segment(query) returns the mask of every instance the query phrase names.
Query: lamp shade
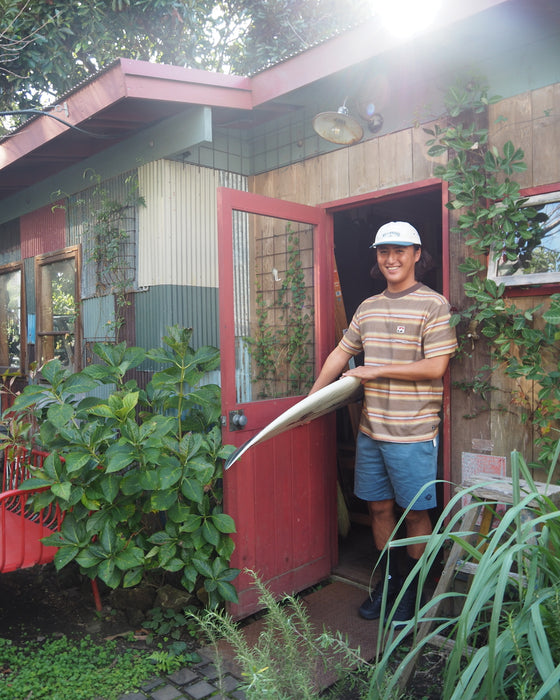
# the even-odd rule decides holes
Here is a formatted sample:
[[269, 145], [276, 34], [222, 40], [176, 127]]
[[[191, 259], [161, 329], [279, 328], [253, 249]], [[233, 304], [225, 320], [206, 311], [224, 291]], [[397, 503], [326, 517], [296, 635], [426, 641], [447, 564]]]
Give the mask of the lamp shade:
[[359, 123], [353, 118], [349, 116], [345, 107], [341, 107], [337, 112], [331, 111], [319, 113], [313, 119], [312, 124], [313, 128], [318, 135], [331, 142], [338, 144], [351, 145], [360, 141], [363, 136], [363, 130]]

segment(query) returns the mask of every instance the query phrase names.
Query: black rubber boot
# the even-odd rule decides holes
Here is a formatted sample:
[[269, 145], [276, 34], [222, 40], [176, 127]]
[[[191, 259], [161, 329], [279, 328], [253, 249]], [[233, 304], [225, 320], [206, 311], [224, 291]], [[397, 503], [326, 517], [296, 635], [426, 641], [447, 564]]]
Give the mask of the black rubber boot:
[[[418, 590], [418, 573], [412, 580], [404, 592], [398, 604], [394, 614], [390, 619], [393, 625], [400, 628], [414, 618], [416, 607], [416, 602]], [[419, 560], [417, 560], [407, 555], [407, 561], [406, 565], [407, 571], [406, 575], [402, 579], [403, 583]], [[386, 620], [389, 618], [390, 608], [387, 612]], [[421, 596], [420, 605], [423, 605], [423, 596]]]
[[402, 580], [398, 573], [395, 558], [390, 561], [388, 572], [385, 562], [382, 563], [380, 568], [385, 574], [378, 582], [373, 590], [368, 597], [359, 608], [358, 612], [361, 617], [368, 620], [374, 620], [380, 618], [383, 599], [385, 580], [387, 580], [387, 592], [385, 604], [385, 611], [389, 612], [400, 590], [402, 584]]

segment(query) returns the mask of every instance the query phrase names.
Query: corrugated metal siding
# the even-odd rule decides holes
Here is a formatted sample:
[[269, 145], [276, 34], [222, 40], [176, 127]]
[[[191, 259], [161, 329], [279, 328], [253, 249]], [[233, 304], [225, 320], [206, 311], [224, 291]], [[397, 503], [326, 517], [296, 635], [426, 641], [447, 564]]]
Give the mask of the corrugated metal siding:
[[140, 287], [166, 284], [191, 286], [205, 288], [218, 286], [217, 233], [217, 214], [216, 191], [218, 186], [226, 184], [247, 190], [247, 178], [202, 167], [182, 164], [172, 161], [160, 160], [139, 168], [140, 193], [144, 196], [147, 206], [139, 211], [138, 283]]
[[27, 258], [59, 250], [66, 246], [65, 238], [66, 212], [59, 202], [57, 205], [49, 205], [27, 214], [22, 215], [20, 219], [21, 253], [22, 258]]
[[115, 337], [115, 329], [114, 325], [115, 317], [115, 306], [114, 295], [110, 294], [111, 295], [89, 298], [82, 301], [81, 314], [83, 329], [83, 337], [85, 342], [94, 341], [107, 342], [114, 341]]
[[0, 265], [16, 262], [22, 259], [20, 241], [20, 234], [19, 219], [15, 219], [0, 225]]
[[[81, 294], [83, 299], [97, 294], [111, 291], [110, 285], [104, 285], [100, 288], [96, 264], [92, 259], [95, 242], [92, 230], [96, 222], [96, 214], [104, 205], [104, 199], [125, 204], [134, 194], [135, 185], [131, 183], [131, 179], [136, 180], [136, 171], [131, 171], [94, 186], [68, 198], [67, 224], [68, 228], [68, 245], [82, 244], [82, 263]], [[128, 239], [120, 245], [119, 254], [122, 263], [119, 267], [119, 278], [112, 281], [117, 285], [122, 279], [131, 280], [129, 288], [135, 287], [135, 280], [138, 216], [137, 207], [131, 206], [120, 223], [121, 228], [128, 234]]]
[[168, 327], [177, 324], [183, 327], [193, 327], [192, 344], [194, 348], [206, 345], [219, 346], [218, 299], [218, 290], [213, 288], [204, 288], [166, 285], [152, 287], [147, 292], [135, 294], [136, 338], [136, 345], [145, 348], [159, 347]]

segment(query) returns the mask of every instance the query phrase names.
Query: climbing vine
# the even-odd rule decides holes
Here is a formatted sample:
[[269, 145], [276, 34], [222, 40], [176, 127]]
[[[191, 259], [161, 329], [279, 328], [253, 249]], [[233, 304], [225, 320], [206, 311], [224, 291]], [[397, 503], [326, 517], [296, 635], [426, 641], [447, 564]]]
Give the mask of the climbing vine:
[[94, 213], [93, 221], [88, 230], [89, 239], [91, 243], [91, 253], [88, 261], [95, 265], [96, 293], [101, 295], [109, 293], [115, 294], [115, 318], [107, 324], [113, 326], [116, 334], [124, 323], [125, 310], [129, 303], [127, 295], [134, 281], [134, 259], [130, 259], [126, 252], [131, 240], [131, 233], [134, 229], [137, 207], [146, 205], [144, 199], [138, 192], [138, 183], [135, 177], [128, 177], [125, 182], [128, 188], [123, 199], [114, 199], [102, 185], [100, 176], [94, 173], [91, 178], [96, 182], [94, 194], [100, 201], [99, 207]]
[[307, 287], [301, 256], [299, 236], [291, 229], [291, 224], [287, 224], [285, 233], [287, 237], [287, 268], [281, 280], [281, 286], [273, 294], [265, 293], [260, 284], [257, 289], [256, 302], [257, 331], [254, 338], [247, 339], [250, 352], [255, 364], [256, 370], [253, 380], [258, 386], [259, 398], [265, 398], [303, 394], [311, 387], [313, 380], [312, 347], [312, 338], [311, 334], [313, 314], [308, 298], [309, 291]]
[[[552, 294], [547, 309], [542, 303], [530, 309], [518, 307], [512, 299], [505, 296], [505, 285], [487, 277], [487, 264], [497, 258], [518, 265], [530, 259], [532, 252], [541, 244], [543, 216], [538, 208], [526, 206], [514, 176], [526, 170], [523, 151], [508, 140], [501, 151], [489, 143], [488, 106], [500, 100], [498, 96], [490, 97], [482, 80], [474, 79], [451, 87], [446, 96], [447, 115], [442, 123], [424, 131], [430, 135], [427, 145], [429, 156], [448, 155], [447, 163], [436, 167], [435, 174], [449, 183], [450, 202], [446, 206], [457, 214], [451, 233], [462, 236], [472, 253], [458, 267], [466, 276], [465, 295], [472, 302], [452, 315], [452, 324], [459, 326], [463, 351], [468, 353], [479, 338], [488, 340], [490, 362], [478, 368], [472, 381], [461, 386], [485, 396], [496, 388], [492, 385], [492, 374], [500, 369], [521, 387], [510, 396], [510, 403], [521, 407], [523, 421], [532, 421], [536, 428], [541, 461], [549, 459], [557, 439], [560, 416], [560, 294]], [[521, 379], [535, 382], [538, 389], [536, 401], [523, 392]]]

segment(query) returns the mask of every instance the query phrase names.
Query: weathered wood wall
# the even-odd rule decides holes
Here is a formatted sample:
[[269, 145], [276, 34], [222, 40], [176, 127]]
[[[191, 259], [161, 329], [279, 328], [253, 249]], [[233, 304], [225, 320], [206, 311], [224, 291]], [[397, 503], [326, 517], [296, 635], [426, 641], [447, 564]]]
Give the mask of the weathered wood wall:
[[249, 189], [256, 193], [300, 203], [314, 205], [433, 178], [434, 168], [438, 161], [427, 157], [425, 146], [427, 136], [421, 127], [407, 129], [359, 143], [351, 147], [341, 149], [250, 178]]

